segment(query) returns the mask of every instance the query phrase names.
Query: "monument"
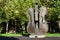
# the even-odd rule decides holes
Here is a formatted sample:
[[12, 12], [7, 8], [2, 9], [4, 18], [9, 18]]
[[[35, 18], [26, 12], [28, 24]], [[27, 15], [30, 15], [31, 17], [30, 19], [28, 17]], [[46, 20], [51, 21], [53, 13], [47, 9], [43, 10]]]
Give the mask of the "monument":
[[29, 16], [29, 22], [27, 28], [28, 33], [32, 34], [28, 37], [34, 38], [37, 37], [37, 38], [41, 38], [45, 37], [45, 34], [48, 30], [48, 26], [46, 21], [45, 20], [45, 15], [47, 14], [47, 10], [45, 6], [41, 6], [40, 8], [40, 12], [38, 12], [38, 2], [36, 0], [35, 7], [35, 13], [33, 8], [29, 8], [28, 10]]

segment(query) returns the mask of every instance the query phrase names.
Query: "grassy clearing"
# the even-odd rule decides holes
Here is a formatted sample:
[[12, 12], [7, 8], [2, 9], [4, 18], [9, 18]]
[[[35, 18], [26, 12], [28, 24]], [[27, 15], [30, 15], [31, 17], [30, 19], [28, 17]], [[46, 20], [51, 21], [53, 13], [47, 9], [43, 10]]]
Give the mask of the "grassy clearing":
[[46, 33], [45, 35], [48, 37], [60, 37], [60, 33]]
[[0, 34], [0, 36], [23, 36], [20, 34]]
[[[10, 37], [13, 36], [11, 37], [18, 36], [28, 36], [29, 34], [28, 33], [20, 34], [12, 34], [6, 33], [8, 34], [0, 34], [0, 36], [5, 36]], [[60, 33], [46, 33], [46, 35], [45, 33], [46, 37], [60, 37]]]

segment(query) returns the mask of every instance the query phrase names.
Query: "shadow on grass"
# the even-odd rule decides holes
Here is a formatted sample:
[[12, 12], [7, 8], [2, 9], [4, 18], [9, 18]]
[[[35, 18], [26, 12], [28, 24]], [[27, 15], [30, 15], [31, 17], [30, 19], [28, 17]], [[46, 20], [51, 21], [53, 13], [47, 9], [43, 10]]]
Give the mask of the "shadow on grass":
[[9, 37], [1, 36], [0, 34], [0, 40], [20, 40], [17, 38], [13, 37]]
[[29, 37], [30, 34], [28, 33], [22, 33], [22, 36], [25, 36]]

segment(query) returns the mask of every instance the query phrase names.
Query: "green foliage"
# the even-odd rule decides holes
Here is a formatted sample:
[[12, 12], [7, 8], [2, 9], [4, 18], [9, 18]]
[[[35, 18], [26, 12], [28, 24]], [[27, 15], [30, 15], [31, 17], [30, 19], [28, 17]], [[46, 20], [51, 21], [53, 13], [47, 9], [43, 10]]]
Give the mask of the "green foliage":
[[42, 5], [46, 6], [48, 11], [47, 10], [48, 14], [47, 12], [47, 18], [46, 16], [47, 21], [52, 20], [53, 21], [57, 21], [59, 16], [60, 16], [60, 1], [58, 0], [46, 0], [44, 1], [40, 0], [41, 4]]
[[[28, 15], [27, 17], [28, 13], [27, 10], [29, 9], [27, 8], [33, 7], [33, 9], [36, 1], [37, 0], [0, 0], [0, 19], [3, 19], [9, 21], [10, 19], [14, 19], [18, 18], [21, 22], [21, 24], [24, 24], [25, 21], [28, 21]], [[55, 18], [56, 19], [60, 17], [60, 1], [58, 0], [38, 0], [39, 9], [41, 5], [43, 5], [47, 7], [48, 12], [47, 13], [47, 18], [46, 16], [47, 21], [51, 20], [55, 20], [56, 22]]]

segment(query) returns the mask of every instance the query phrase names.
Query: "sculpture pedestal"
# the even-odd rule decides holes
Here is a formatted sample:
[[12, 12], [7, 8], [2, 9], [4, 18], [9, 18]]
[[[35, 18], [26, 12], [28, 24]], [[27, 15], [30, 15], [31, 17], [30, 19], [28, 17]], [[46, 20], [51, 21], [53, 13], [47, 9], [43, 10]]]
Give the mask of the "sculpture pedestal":
[[45, 38], [47, 36], [43, 35], [31, 35], [28, 37], [33, 38]]

